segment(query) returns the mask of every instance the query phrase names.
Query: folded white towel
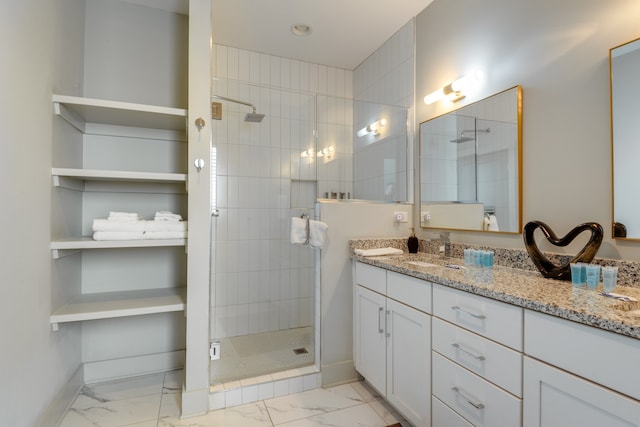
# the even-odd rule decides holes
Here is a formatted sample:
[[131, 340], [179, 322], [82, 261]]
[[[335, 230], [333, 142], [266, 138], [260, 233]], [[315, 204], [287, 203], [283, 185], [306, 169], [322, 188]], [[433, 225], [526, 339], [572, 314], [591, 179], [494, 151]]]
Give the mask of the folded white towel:
[[92, 230], [95, 232], [103, 231], [108, 232], [141, 232], [145, 231], [144, 224], [148, 221], [138, 221], [136, 220], [124, 221], [105, 219], [93, 219]]
[[159, 221], [180, 221], [182, 220], [182, 216], [178, 214], [173, 213], [169, 211], [159, 211], [155, 213], [154, 220]]
[[110, 211], [109, 214], [108, 219], [112, 221], [138, 221], [143, 219], [144, 218], [137, 213], [124, 212]]
[[132, 231], [98, 231], [93, 234], [93, 240], [107, 241], [124, 240], [141, 240], [144, 234], [142, 231], [138, 232]]
[[187, 238], [187, 231], [151, 231], [144, 233], [142, 238], [145, 240], [170, 239], [182, 239]]
[[312, 247], [322, 249], [324, 246], [326, 235], [326, 230], [328, 229], [328, 225], [325, 223], [320, 221], [310, 220], [309, 223], [310, 232], [310, 236], [309, 243]]
[[307, 220], [299, 217], [291, 217], [291, 229], [290, 236], [291, 244], [303, 244], [307, 243]]
[[187, 231], [187, 221], [155, 221], [143, 221], [144, 232], [183, 232]]
[[405, 253], [402, 250], [389, 247], [384, 248], [366, 249], [355, 249], [354, 252], [356, 255], [366, 257], [373, 256], [396, 255]]

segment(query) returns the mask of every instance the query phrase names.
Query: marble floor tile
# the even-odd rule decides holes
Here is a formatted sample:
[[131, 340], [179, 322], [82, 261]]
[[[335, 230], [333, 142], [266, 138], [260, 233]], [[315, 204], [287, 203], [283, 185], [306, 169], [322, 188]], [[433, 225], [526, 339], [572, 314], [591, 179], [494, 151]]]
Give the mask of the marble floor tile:
[[281, 424], [274, 424], [278, 427], [324, 427], [328, 426], [333, 427], [384, 427], [388, 424], [367, 404], [361, 404], [352, 407], [297, 420]]
[[266, 400], [265, 404], [268, 410], [272, 420], [275, 425], [339, 410], [364, 403], [362, 397], [356, 392], [354, 388], [348, 385], [339, 386], [328, 389], [318, 389], [307, 391], [292, 395]]
[[260, 402], [257, 402], [211, 412], [203, 416], [181, 419], [174, 417], [161, 417], [158, 421], [158, 427], [210, 427], [214, 426], [235, 427], [271, 427], [273, 426], [264, 403]]
[[133, 424], [157, 420], [160, 407], [161, 394], [158, 393], [150, 395], [142, 396], [125, 399], [106, 401], [99, 400], [80, 394], [68, 412], [60, 427], [84, 427], [88, 426], [103, 427], [116, 427], [127, 426]]
[[165, 373], [157, 373], [143, 376], [92, 384], [84, 386], [81, 393], [102, 401], [109, 401], [118, 400], [158, 393], [162, 392]]

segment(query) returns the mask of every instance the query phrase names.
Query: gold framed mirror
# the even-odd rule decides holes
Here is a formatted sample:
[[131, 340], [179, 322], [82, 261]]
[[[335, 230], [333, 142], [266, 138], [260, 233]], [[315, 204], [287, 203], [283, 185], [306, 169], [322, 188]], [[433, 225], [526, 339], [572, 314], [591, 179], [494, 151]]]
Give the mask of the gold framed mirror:
[[491, 232], [496, 233], [522, 233], [522, 90], [519, 85], [421, 123], [419, 140], [420, 158], [420, 227], [427, 228]]
[[640, 96], [640, 39], [637, 39], [613, 48], [609, 51], [610, 75], [611, 146], [612, 154], [612, 238], [640, 240], [640, 200], [637, 196], [637, 184], [640, 179], [640, 170], [636, 161], [640, 156], [640, 143], [638, 137], [637, 121], [640, 110], [637, 100]]

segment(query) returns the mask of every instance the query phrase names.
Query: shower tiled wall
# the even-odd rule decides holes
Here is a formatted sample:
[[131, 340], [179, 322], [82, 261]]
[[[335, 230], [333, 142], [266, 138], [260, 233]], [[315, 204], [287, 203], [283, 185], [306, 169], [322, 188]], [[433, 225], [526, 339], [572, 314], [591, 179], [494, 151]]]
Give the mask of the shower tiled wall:
[[[213, 89], [214, 94], [253, 103], [259, 112], [267, 115], [261, 124], [245, 123], [243, 118], [249, 107], [223, 101], [223, 119], [214, 123], [214, 141], [217, 157], [217, 190], [216, 200], [219, 216], [215, 221], [215, 259], [211, 297], [211, 338], [219, 338], [313, 325], [316, 314], [314, 262], [316, 250], [307, 246], [291, 245], [289, 239], [290, 217], [304, 213], [312, 214], [319, 187], [315, 157], [301, 157], [302, 152], [315, 147], [316, 114], [327, 130], [339, 129], [350, 125], [351, 112], [346, 109], [347, 102], [316, 102], [316, 98], [351, 100], [353, 96], [351, 71], [214, 44]], [[350, 149], [350, 141], [337, 140], [345, 146], [335, 146], [336, 153]]]
[[[407, 134], [386, 138], [357, 138], [354, 147], [354, 197], [373, 200], [406, 201], [411, 199], [412, 187], [409, 170], [412, 163], [410, 147], [413, 143], [414, 63], [414, 20], [413, 18], [377, 50], [354, 70], [354, 99], [363, 103], [356, 102], [354, 125], [356, 131], [378, 119], [386, 112], [379, 110], [392, 106], [405, 107], [406, 119], [400, 123], [408, 123]], [[367, 103], [381, 104], [376, 108]]]

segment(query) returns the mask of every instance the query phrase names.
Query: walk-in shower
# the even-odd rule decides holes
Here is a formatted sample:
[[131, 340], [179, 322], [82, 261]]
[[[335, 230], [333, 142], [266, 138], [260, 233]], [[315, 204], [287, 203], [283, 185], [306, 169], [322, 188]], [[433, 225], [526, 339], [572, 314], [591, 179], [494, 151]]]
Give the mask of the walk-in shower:
[[[218, 345], [220, 358], [210, 363], [210, 385], [217, 385], [243, 379], [262, 376], [305, 366], [313, 366], [317, 359], [316, 328], [317, 307], [316, 268], [317, 250], [305, 245], [292, 245], [290, 241], [291, 217], [304, 214], [314, 218], [317, 195], [317, 169], [315, 159], [301, 156], [301, 152], [316, 148], [316, 97], [310, 94], [217, 78], [213, 82], [213, 100], [219, 100], [225, 106], [221, 120], [212, 120], [212, 151], [215, 155], [215, 169], [211, 173], [213, 181], [212, 234], [210, 340]], [[254, 111], [245, 115], [246, 106]], [[250, 123], [261, 122], [258, 127]]]

